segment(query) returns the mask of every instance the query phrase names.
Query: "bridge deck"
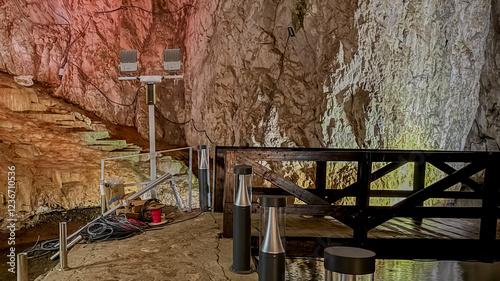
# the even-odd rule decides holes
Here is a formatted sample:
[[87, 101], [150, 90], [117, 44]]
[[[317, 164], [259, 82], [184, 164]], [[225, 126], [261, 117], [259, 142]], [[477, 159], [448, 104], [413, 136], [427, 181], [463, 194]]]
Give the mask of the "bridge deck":
[[[379, 258], [426, 259], [448, 259], [459, 260], [480, 258], [481, 252], [481, 245], [479, 239], [479, 231], [480, 219], [424, 218], [421, 224], [416, 223], [410, 218], [393, 218], [368, 232], [368, 240], [367, 247], [375, 251]], [[330, 216], [319, 217], [288, 214], [286, 221], [287, 256], [312, 256], [321, 257], [324, 248], [333, 245], [351, 245], [353, 240], [353, 230]], [[258, 256], [258, 236], [260, 225], [260, 214], [252, 214], [252, 240], [253, 254]], [[500, 247], [500, 223], [497, 232], [497, 242], [496, 247]]]
[[[479, 239], [479, 219], [462, 219], [440, 218], [424, 218], [422, 224], [417, 224], [410, 218], [402, 218], [396, 217], [369, 231], [368, 236], [369, 239]], [[353, 238], [353, 230], [330, 216], [321, 217], [305, 216], [294, 214], [288, 214], [286, 222], [286, 236], [297, 237], [317, 237], [340, 238]], [[252, 214], [252, 236], [258, 236], [258, 232], [260, 227], [260, 216], [257, 214]], [[497, 232], [497, 239], [500, 238], [500, 223]]]

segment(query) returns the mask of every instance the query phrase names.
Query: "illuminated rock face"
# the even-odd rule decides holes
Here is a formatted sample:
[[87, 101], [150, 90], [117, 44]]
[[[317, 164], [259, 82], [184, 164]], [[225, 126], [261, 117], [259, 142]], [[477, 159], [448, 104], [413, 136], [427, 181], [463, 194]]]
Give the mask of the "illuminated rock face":
[[[120, 49], [137, 49], [139, 53], [140, 74], [164, 74], [161, 65], [163, 49], [180, 47], [184, 55], [184, 80], [165, 81], [158, 87], [157, 140], [172, 144], [196, 144], [209, 142], [203, 132], [197, 132], [192, 123], [177, 125], [169, 121], [182, 123], [194, 118], [197, 130], [205, 130], [214, 143], [227, 145], [386, 148], [463, 149], [479, 103], [480, 76], [485, 62], [485, 47], [490, 25], [491, 2], [483, 0], [473, 2], [424, 0], [419, 2], [289, 0], [276, 2], [260, 0], [248, 1], [198, 1], [194, 4], [188, 1], [75, 1], [51, 1], [3, 2], [1, 17], [2, 29], [8, 31], [0, 33], [0, 69], [18, 75], [32, 75], [34, 80], [60, 85], [55, 93], [113, 123], [137, 127], [142, 137], [147, 138], [147, 108], [144, 103], [144, 91], [137, 82], [119, 82], [118, 60]], [[289, 37], [287, 30], [292, 25], [295, 29], [295, 37]], [[57, 77], [61, 67], [63, 71], [62, 81]], [[490, 55], [490, 64], [494, 65], [495, 59]]]
[[[42, 134], [28, 128], [31, 123], [16, 121], [12, 111], [41, 110], [30, 88], [34, 80], [55, 88], [54, 94], [114, 124], [136, 127], [141, 136], [147, 140], [148, 121], [143, 89], [139, 82], [117, 81], [120, 49], [137, 49], [141, 74], [162, 75], [162, 49], [180, 48], [183, 54], [184, 80], [167, 80], [158, 85], [157, 124], [156, 139], [164, 144], [193, 145], [209, 143], [206, 135], [216, 145], [286, 146], [352, 148], [461, 149], [468, 148], [466, 138], [468, 133], [471, 149], [497, 149], [500, 142], [497, 107], [500, 88], [498, 80], [499, 1], [480, 0], [467, 2], [456, 0], [390, 1], [295, 0], [159, 1], [98, 0], [44, 1], [0, 1], [0, 71], [14, 75], [19, 86], [0, 89], [0, 103], [11, 110], [3, 110], [4, 128], [11, 129], [13, 142], [1, 137], [5, 161], [35, 165], [30, 159], [39, 151], [31, 146]], [[61, 151], [50, 161], [83, 157], [70, 151], [93, 153], [71, 143], [82, 141], [66, 136], [61, 136]], [[286, 176], [308, 185], [312, 180], [303, 177], [314, 167], [305, 164], [286, 171]], [[69, 209], [81, 203], [64, 203], [64, 198], [51, 195], [41, 206], [63, 206]], [[40, 177], [25, 186], [55, 182], [60, 194], [63, 185], [52, 179], [64, 176], [46, 176], [40, 171]], [[347, 167], [344, 174], [333, 175], [334, 185], [348, 182], [353, 173], [352, 167]], [[98, 194], [92, 194], [78, 202], [97, 202]], [[96, 169], [95, 157], [88, 156], [88, 164]], [[69, 184], [71, 190], [83, 190], [87, 188]], [[294, 27], [294, 36], [290, 37], [286, 27]], [[80, 178], [68, 182], [82, 182]]]
[[203, 111], [208, 126], [217, 143], [243, 145], [297, 146], [359, 148], [463, 149], [478, 105], [479, 79], [484, 63], [484, 48], [489, 27], [490, 1], [476, 1], [471, 5], [455, 1], [351, 1], [307, 1], [302, 25], [296, 26], [296, 37], [287, 38], [286, 26], [291, 26], [302, 1], [282, 1], [277, 5], [270, 1], [245, 1], [224, 1], [216, 15], [217, 23], [211, 43], [213, 50], [222, 50], [213, 55], [213, 68], [216, 73], [214, 89], [206, 91]]
[[500, 112], [499, 108], [500, 100], [500, 81], [498, 77], [500, 76], [500, 54], [498, 50], [500, 49], [500, 1], [492, 1], [491, 24], [485, 48], [485, 53], [486, 61], [483, 72], [480, 79], [481, 85], [479, 96], [480, 105], [478, 108], [475, 119], [468, 138], [468, 144], [467, 148], [471, 150], [477, 150], [498, 151], [500, 148]]

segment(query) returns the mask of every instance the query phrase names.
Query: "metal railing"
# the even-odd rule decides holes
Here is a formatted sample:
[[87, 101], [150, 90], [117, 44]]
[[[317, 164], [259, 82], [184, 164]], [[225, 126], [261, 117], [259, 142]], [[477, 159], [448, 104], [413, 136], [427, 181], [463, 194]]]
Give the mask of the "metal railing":
[[[107, 204], [106, 204], [104, 187], [105, 175], [105, 161], [113, 161], [125, 159], [130, 158], [147, 156], [152, 157], [156, 157], [159, 155], [178, 151], [189, 150], [189, 171], [187, 176], [180, 176], [172, 177], [172, 180], [188, 179], [189, 184], [188, 207], [188, 211], [192, 211], [192, 169], [193, 149], [196, 146], [186, 147], [174, 149], [153, 152], [151, 153], [143, 153], [131, 155], [121, 156], [101, 159], [101, 181], [100, 183], [101, 199], [102, 215], [105, 212]], [[153, 181], [145, 181], [147, 182], [130, 183], [126, 183], [125, 186], [146, 185]], [[154, 168], [150, 166], [150, 170]], [[154, 167], [156, 171], [157, 166]]]

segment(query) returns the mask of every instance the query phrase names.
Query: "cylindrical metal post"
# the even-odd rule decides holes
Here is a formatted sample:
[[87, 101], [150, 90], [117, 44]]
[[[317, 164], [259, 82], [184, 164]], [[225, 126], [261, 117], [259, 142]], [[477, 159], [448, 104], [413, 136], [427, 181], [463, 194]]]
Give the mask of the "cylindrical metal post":
[[[149, 130], [150, 152], [150, 180], [152, 181], [156, 179], [156, 160], [155, 129], [155, 105], [156, 89], [155, 84], [151, 83], [147, 83], [147, 101], [149, 113]], [[150, 193], [152, 198], [156, 198], [157, 195], [156, 188], [151, 189]]]
[[189, 180], [189, 190], [188, 207], [188, 211], [191, 212], [192, 210], [192, 163], [193, 149], [191, 146], [189, 149]]
[[106, 212], [107, 206], [106, 197], [105, 195], [101, 195], [101, 214], [104, 214]]
[[251, 198], [252, 176], [252, 166], [241, 165], [234, 168], [235, 178], [235, 194], [233, 212], [233, 264], [230, 269], [232, 271], [239, 274], [247, 274], [252, 273], [252, 270], [250, 262], [251, 258], [250, 248], [251, 236]]
[[101, 161], [101, 179], [100, 183], [101, 201], [101, 214], [103, 214], [105, 213], [107, 209], [107, 205], [105, 193], [104, 184], [104, 169], [105, 165], [104, 160], [103, 158]]
[[27, 253], [23, 253], [25, 252], [17, 254], [17, 281], [28, 281], [28, 260]]
[[198, 145], [198, 169], [199, 191], [199, 201], [201, 210], [208, 210], [209, 206], [209, 172], [208, 147], [207, 145]]
[[325, 249], [324, 254], [325, 280], [328, 281], [374, 281], [375, 263], [375, 253], [366, 249], [351, 247], [330, 247]]
[[261, 220], [261, 230], [259, 258], [259, 281], [285, 281], [285, 257], [286, 259], [284, 240], [284, 207], [286, 207], [286, 197], [280, 196], [264, 196], [260, 198], [262, 219]]
[[68, 268], [67, 257], [67, 226], [66, 222], [61, 222], [59, 225], [59, 243], [60, 263], [60, 268], [59, 270], [63, 271], [67, 269]]

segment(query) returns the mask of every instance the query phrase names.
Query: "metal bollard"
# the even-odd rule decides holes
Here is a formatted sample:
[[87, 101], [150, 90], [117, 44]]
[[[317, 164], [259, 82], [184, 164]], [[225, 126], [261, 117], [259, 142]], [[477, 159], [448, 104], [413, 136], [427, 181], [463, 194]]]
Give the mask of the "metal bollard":
[[17, 281], [28, 281], [28, 260], [27, 253], [23, 253], [25, 252], [17, 254]]
[[59, 244], [60, 262], [60, 266], [59, 270], [62, 271], [68, 269], [67, 254], [67, 223], [62, 221], [59, 225]]
[[328, 281], [374, 281], [375, 263], [375, 253], [366, 249], [351, 247], [330, 247], [325, 249], [324, 254], [325, 280]]
[[235, 185], [233, 215], [233, 264], [230, 269], [233, 272], [240, 274], [248, 274], [252, 273], [252, 270], [250, 262], [251, 258], [250, 246], [251, 240], [251, 215], [252, 185], [252, 167], [245, 165], [234, 166], [235, 181]]
[[208, 157], [209, 159], [208, 150], [208, 145], [200, 145], [196, 148], [198, 148], [198, 169], [199, 191], [199, 201], [201, 210], [208, 210], [210, 204], [209, 195], [209, 164]]
[[105, 193], [104, 186], [104, 182], [102, 179], [100, 183], [101, 201], [101, 214], [104, 214], [106, 212], [107, 206], [106, 198]]
[[105, 213], [107, 208], [107, 204], [105, 195], [101, 195], [101, 214], [104, 214]]
[[285, 266], [286, 262], [285, 245], [285, 217], [286, 197], [282, 196], [265, 196], [260, 197], [261, 213], [261, 221], [259, 239], [260, 250], [259, 253], [259, 264], [258, 268], [260, 281], [285, 281]]

